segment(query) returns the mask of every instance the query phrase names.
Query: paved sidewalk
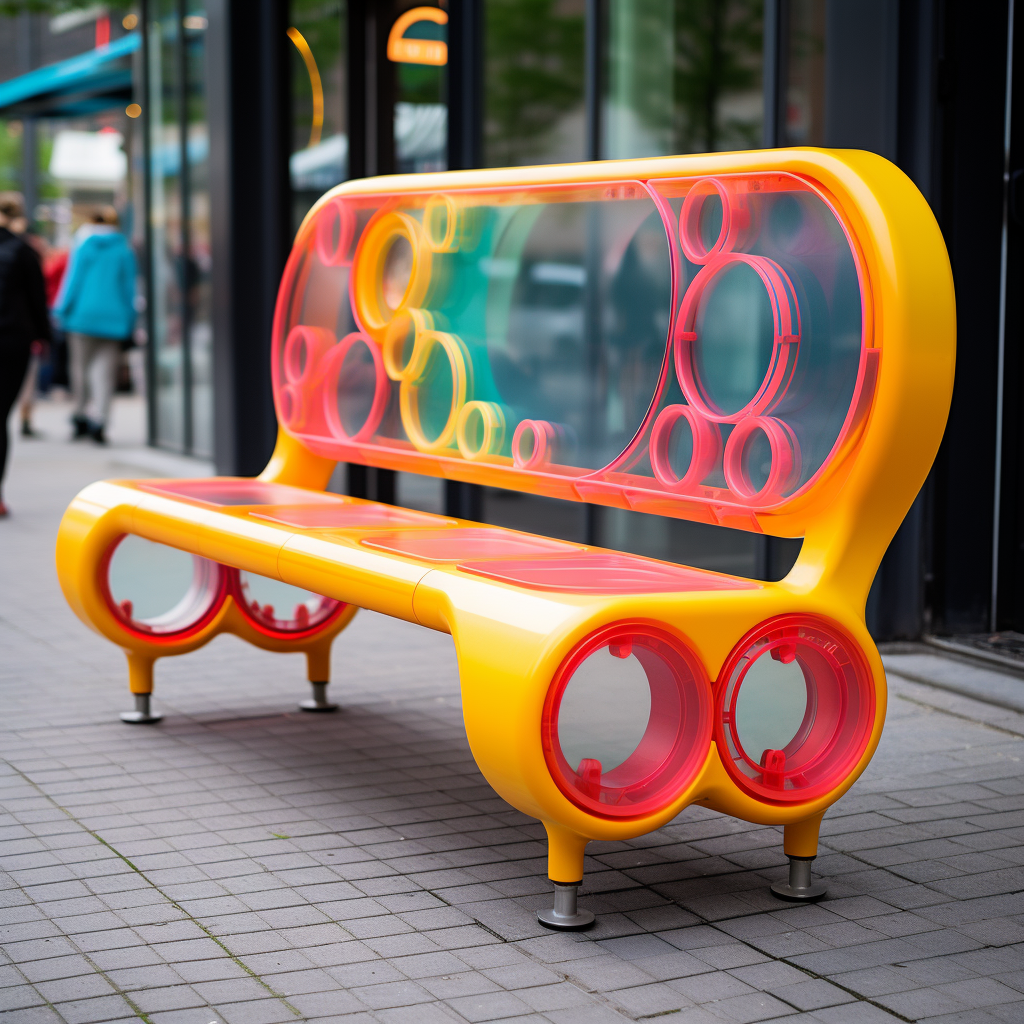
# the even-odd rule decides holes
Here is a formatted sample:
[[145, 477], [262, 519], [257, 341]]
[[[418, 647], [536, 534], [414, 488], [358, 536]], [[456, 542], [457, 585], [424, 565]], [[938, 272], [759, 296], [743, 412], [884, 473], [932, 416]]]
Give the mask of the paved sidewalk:
[[894, 676], [887, 730], [867, 774], [826, 817], [817, 872], [829, 883], [829, 897], [817, 906], [790, 908], [768, 895], [768, 883], [784, 874], [781, 834], [691, 807], [667, 828], [632, 843], [591, 844], [583, 904], [600, 914], [594, 931], [580, 935], [551, 934], [536, 924], [535, 909], [550, 902], [541, 828], [500, 801], [477, 773], [463, 734], [451, 638], [364, 612], [335, 644], [336, 716], [307, 716], [293, 710], [305, 691], [300, 657], [262, 654], [229, 637], [157, 669], [157, 705], [168, 716], [157, 728], [125, 727], [115, 716], [129, 704], [123, 655], [76, 621], [59, 594], [52, 562], [53, 536], [64, 504], [91, 478], [117, 474], [125, 451], [51, 441], [17, 445], [7, 493], [14, 515], [0, 525], [0, 804], [0, 1020], [29, 1024], [143, 1020], [156, 1024], [252, 1024], [301, 1020], [427, 1024], [513, 1020], [522, 1024], [591, 1024], [662, 1017], [681, 1024], [775, 1020], [855, 1024], [896, 1021], [1024, 1022], [1024, 715]]

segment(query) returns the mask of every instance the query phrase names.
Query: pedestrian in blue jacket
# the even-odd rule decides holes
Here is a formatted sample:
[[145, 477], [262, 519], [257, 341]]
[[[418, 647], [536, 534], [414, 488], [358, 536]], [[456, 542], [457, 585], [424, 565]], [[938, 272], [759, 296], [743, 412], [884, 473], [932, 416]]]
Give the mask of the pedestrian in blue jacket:
[[56, 312], [68, 336], [72, 391], [74, 399], [72, 422], [75, 438], [89, 436], [98, 444], [105, 444], [105, 433], [114, 392], [123, 342], [131, 337], [135, 321], [135, 291], [136, 267], [134, 255], [124, 236], [117, 229], [117, 214], [111, 207], [93, 215], [94, 229], [74, 252]]

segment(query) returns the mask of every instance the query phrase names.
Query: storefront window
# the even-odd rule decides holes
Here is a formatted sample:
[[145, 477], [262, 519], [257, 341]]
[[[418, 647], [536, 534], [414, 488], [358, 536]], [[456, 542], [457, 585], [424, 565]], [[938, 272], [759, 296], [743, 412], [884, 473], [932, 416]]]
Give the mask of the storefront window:
[[293, 201], [293, 226], [297, 229], [306, 213], [319, 196], [348, 177], [348, 143], [345, 103], [346, 4], [343, 0], [290, 0], [288, 37], [291, 41], [292, 96], [290, 175]]
[[211, 256], [208, 169], [209, 140], [206, 117], [204, 64], [207, 19], [201, 0], [160, 0], [152, 6], [147, 27], [149, 48], [149, 84], [151, 272], [152, 287], [150, 400], [154, 403], [155, 443], [194, 454], [211, 455], [213, 447], [212, 340], [210, 289]]
[[176, 0], [158, 0], [149, 23], [149, 112], [151, 165], [152, 297], [152, 379], [150, 398], [155, 404], [155, 439], [158, 444], [179, 449], [185, 448], [185, 413], [183, 267], [184, 250], [182, 225], [180, 68], [177, 53], [181, 21]]
[[191, 448], [196, 454], [213, 455], [213, 345], [211, 295], [211, 251], [209, 185], [209, 137], [207, 121], [204, 71], [207, 21], [202, 0], [189, 0], [183, 22], [186, 71], [185, 94], [186, 98], [188, 186], [188, 260], [186, 272], [186, 320], [189, 339], [188, 353], [190, 377]]
[[584, 71], [585, 0], [484, 0], [484, 166], [503, 166], [583, 160], [585, 156]]
[[622, 158], [754, 148], [761, 144], [763, 109], [762, 86], [763, 0], [608, 0], [604, 104], [603, 157]]

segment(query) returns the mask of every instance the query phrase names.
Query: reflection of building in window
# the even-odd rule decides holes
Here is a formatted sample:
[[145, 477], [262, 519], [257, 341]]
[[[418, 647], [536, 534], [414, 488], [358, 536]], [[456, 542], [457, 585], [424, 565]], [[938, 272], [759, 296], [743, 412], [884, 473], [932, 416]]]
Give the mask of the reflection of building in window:
[[485, 14], [485, 166], [496, 166], [583, 159], [584, 31], [584, 0], [487, 0]]
[[790, 0], [788, 50], [786, 57], [787, 79], [785, 122], [785, 138], [779, 143], [789, 145], [825, 145], [825, 51], [826, 5], [817, 0]]
[[624, 157], [749, 148], [760, 145], [763, 111], [761, 79], [763, 0], [612, 0], [609, 5], [605, 156]]

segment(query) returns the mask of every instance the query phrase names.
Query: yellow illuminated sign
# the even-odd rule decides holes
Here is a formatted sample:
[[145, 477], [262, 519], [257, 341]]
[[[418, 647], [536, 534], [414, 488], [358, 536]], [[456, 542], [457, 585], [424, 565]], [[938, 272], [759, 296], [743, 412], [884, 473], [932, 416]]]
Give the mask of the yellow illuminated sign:
[[447, 62], [447, 44], [441, 40], [406, 38], [404, 34], [408, 28], [417, 23], [427, 21], [440, 25], [446, 25], [448, 21], [448, 14], [439, 8], [429, 7], [416, 7], [402, 14], [395, 22], [389, 34], [387, 46], [387, 58], [393, 62], [444, 66]]

